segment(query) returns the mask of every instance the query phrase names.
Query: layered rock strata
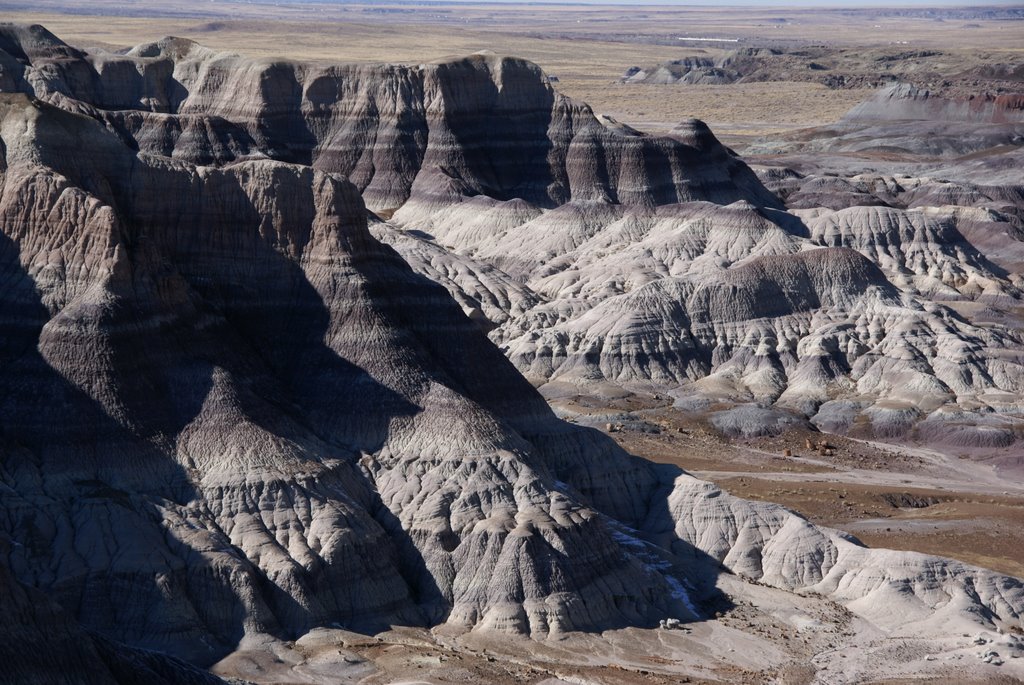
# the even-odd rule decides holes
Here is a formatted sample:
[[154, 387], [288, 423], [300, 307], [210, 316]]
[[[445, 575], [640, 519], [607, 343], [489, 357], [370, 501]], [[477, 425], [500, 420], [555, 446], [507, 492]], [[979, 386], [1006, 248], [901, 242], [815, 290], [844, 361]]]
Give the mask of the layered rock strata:
[[[753, 174], [696, 122], [663, 140], [606, 128], [585, 109], [555, 95], [533, 66], [484, 56], [418, 68], [372, 68], [351, 100], [321, 94], [320, 105], [379, 107], [384, 92], [427, 112], [429, 139], [422, 148], [370, 126], [375, 143], [353, 149], [395, 156], [366, 175], [331, 160], [365, 129], [319, 127], [306, 117], [312, 67], [230, 60], [175, 39], [120, 55], [91, 56], [62, 44], [40, 28], [4, 28], [3, 87], [0, 104], [0, 518], [5, 565], [0, 591], [20, 598], [19, 583], [46, 594], [96, 637], [210, 664], [252, 634], [292, 638], [324, 624], [365, 631], [400, 623], [545, 635], [698, 618], [720, 572], [833, 597], [888, 629], [934, 615], [1005, 628], [1022, 625], [1024, 586], [1021, 581], [934, 557], [873, 550], [775, 506], [743, 502], [684, 474], [631, 457], [598, 432], [564, 424], [479, 328], [507, 337], [534, 316], [540, 337], [567, 325], [604, 340], [562, 365], [674, 379], [728, 362], [744, 380], [759, 374], [771, 395], [773, 362], [761, 363], [747, 324], [804, 351], [773, 348], [811, 377], [837, 378], [833, 349], [854, 353], [854, 330], [840, 312], [854, 312], [871, 336], [892, 311], [920, 308], [924, 341], [940, 323], [951, 340], [965, 323], [893, 286], [884, 272], [914, 259], [902, 253], [880, 267], [868, 259], [873, 240], [856, 233], [856, 246], [812, 246], [846, 230], [841, 222], [812, 235], [808, 226], [781, 212]], [[404, 201], [399, 213], [440, 235], [480, 236], [483, 227], [457, 220], [470, 205], [507, 217], [506, 260], [489, 264], [376, 220], [371, 234], [361, 191], [380, 206]], [[606, 279], [567, 278], [568, 256], [590, 241], [630, 251], [647, 269]], [[190, 134], [161, 149], [147, 141], [156, 121]], [[488, 168], [513, 139], [527, 141], [506, 170]], [[602, 317], [626, 297], [647, 320]], [[214, 131], [233, 153], [199, 159], [213, 139], [200, 134]], [[523, 286], [526, 272], [540, 273], [550, 288]], [[914, 611], [878, 611], [897, 596]], [[648, 330], [661, 327], [665, 336], [645, 352]], [[32, 661], [17, 664], [26, 679], [44, 667]], [[686, 240], [660, 240], [675, 227], [686, 226]], [[495, 120], [515, 133], [485, 138]], [[715, 338], [730, 341], [728, 351], [706, 353]], [[537, 93], [552, 97], [551, 109], [536, 106]], [[695, 335], [676, 343], [680, 322]], [[729, 232], [716, 233], [719, 211]]]

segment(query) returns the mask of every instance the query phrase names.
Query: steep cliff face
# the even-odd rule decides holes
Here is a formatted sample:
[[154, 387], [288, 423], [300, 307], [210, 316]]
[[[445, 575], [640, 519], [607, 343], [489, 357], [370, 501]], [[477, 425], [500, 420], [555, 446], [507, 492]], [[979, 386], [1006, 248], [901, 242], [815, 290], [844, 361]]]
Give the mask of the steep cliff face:
[[[549, 635], [571, 630], [652, 624], [667, 615], [692, 620], [723, 568], [779, 587], [827, 593], [889, 627], [906, 623], [900, 612], [872, 613], [878, 598], [898, 594], [926, 616], [957, 596], [957, 620], [1009, 627], [1022, 624], [1024, 588], [1019, 581], [937, 558], [868, 550], [777, 507], [745, 503], [685, 475], [630, 457], [597, 432], [563, 424], [443, 287], [419, 274], [370, 232], [362, 198], [378, 175], [355, 184], [320, 163], [327, 151], [302, 141], [308, 122], [273, 75], [299, 67], [227, 62], [181, 40], [141, 47], [128, 56], [86, 57], [38, 29], [4, 29], [3, 83], [32, 93], [0, 94], [0, 515], [5, 564], [18, 582], [46, 593], [95, 635], [209, 664], [252, 634], [294, 637], [324, 624], [366, 630], [396, 623]], [[679, 131], [680, 140], [656, 141], [586, 123], [589, 138], [560, 139], [566, 162], [539, 159], [529, 144], [507, 171], [486, 170], [504, 146], [537, 130], [536, 93], [546, 93], [585, 120], [590, 114], [554, 96], [530, 65], [482, 57], [412, 70], [396, 66], [366, 77], [367, 89], [386, 74], [420, 74], [425, 94], [503, 114], [516, 135], [487, 137], [485, 125], [455, 106], [427, 120], [430, 139], [410, 171], [404, 212], [436, 222], [469, 206], [510, 208], [515, 220], [539, 222], [508, 270], [543, 268], [554, 283], [558, 253], [596, 239], [644, 240], [646, 221], [677, 212], [704, 226], [682, 247], [670, 241], [635, 255], [671, 263], [676, 275], [617, 293], [646, 303], [653, 327], [680, 317], [700, 336], [749, 341], [741, 326], [771, 300], [770, 321], [817, 331], [813, 311], [889, 305], [903, 297], [868, 259], [848, 246], [801, 251], [801, 230], [743, 202], [728, 208], [729, 234], [706, 230], [707, 203], [650, 207], [655, 192], [742, 196], [765, 191], [695, 123]], [[420, 270], [481, 305], [505, 314], [504, 332], [531, 316], [550, 316], [551, 327], [582, 325], [573, 308], [601, 284], [581, 278], [578, 299], [547, 300], [498, 269], [375, 221], [374, 232], [396, 244]], [[664, 150], [716, 168], [704, 185], [659, 172], [648, 186], [615, 177], [600, 192], [636, 193], [634, 207], [575, 196], [573, 174], [609, 172], [590, 156], [607, 136], [638, 139], [615, 148], [632, 174]], [[244, 120], [227, 139], [246, 159], [197, 166], [178, 140], [158, 155], [122, 124], [163, 118], [173, 127], [224, 122], [231, 112]], [[602, 320], [572, 340], [596, 334], [620, 341], [616, 356], [580, 350], [574, 362], [654, 371], [643, 343]], [[203, 112], [164, 77], [180, 70], [209, 85]], [[561, 217], [576, 228], [542, 246], [543, 223]], [[721, 279], [702, 283], [685, 265], [703, 257]], [[254, 85], [268, 85], [255, 105], [225, 84]], [[560, 188], [570, 188], [572, 200], [547, 211]], [[422, 76], [468, 69], [457, 80]], [[895, 558], [906, 574], [879, 572]], [[42, 666], [26, 661], [20, 671], [31, 678]], [[335, 131], [337, 144], [358, 136]], [[440, 105], [424, 95], [424, 112]]]
[[536, 65], [523, 60], [486, 54], [416, 66], [372, 65], [319, 66], [285, 61], [256, 61], [205, 49], [188, 40], [170, 38], [133, 49], [125, 55], [80, 53], [39, 27], [4, 29], [8, 50], [4, 74], [14, 87], [56, 104], [101, 118], [128, 143], [146, 152], [202, 164], [221, 163], [260, 155], [345, 175], [360, 191], [370, 209], [426, 210], [469, 196], [482, 195], [501, 200], [518, 198], [540, 207], [553, 207], [571, 199], [653, 204], [690, 200], [777, 202], [746, 167], [715, 140], [705, 127], [675, 138], [654, 138], [603, 125], [586, 104], [576, 103], [556, 92]]
[[[363, 207], [353, 186], [336, 176], [276, 162], [245, 162], [220, 171], [134, 155], [94, 121], [16, 96], [4, 96], [2, 132], [6, 153], [0, 200], [5, 281], [5, 350], [2, 373], [5, 456], [4, 529], [16, 542], [9, 563], [21, 580], [47, 590], [89, 627], [111, 636], [203, 660], [219, 654], [246, 630], [295, 635], [329, 621], [352, 626], [440, 621], [537, 633], [645, 620], [674, 608], [664, 580], [618, 548], [603, 518], [556, 486], [556, 471], [584, 464], [591, 439], [557, 422], [545, 405], [439, 287], [419, 277], [367, 232]], [[639, 502], [599, 491], [595, 482], [592, 499], [629, 521], [638, 516]], [[640, 497], [655, 481], [638, 466], [624, 465]]]
[[847, 121], [882, 121], [907, 120], [963, 122], [985, 124], [1024, 123], [1024, 95], [1017, 93], [984, 93], [969, 97], [950, 97], [905, 83], [898, 83], [879, 91], [876, 95], [855, 107], [843, 119]]

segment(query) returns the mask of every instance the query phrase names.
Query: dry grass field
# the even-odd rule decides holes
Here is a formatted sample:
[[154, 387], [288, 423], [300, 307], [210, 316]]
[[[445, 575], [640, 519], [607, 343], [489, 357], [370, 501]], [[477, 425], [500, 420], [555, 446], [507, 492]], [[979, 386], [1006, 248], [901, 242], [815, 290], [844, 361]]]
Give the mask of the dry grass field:
[[642, 130], [654, 133], [668, 131], [684, 118], [695, 117], [708, 123], [719, 138], [728, 144], [735, 145], [749, 138], [814, 126], [838, 120], [844, 113], [864, 99], [872, 91], [865, 89], [831, 90], [820, 84], [803, 82], [767, 82], [724, 85], [665, 85], [609, 83], [599, 84], [585, 77], [563, 80], [562, 90], [589, 103], [597, 110]]
[[[1024, 50], [1024, 33], [1017, 22], [974, 16], [939, 20], [926, 15], [871, 11], [749, 9], [739, 12], [706, 8], [504, 5], [333, 4], [310, 2], [201, 2], [197, 0], [71, 3], [66, 0], [40, 0], [32, 3], [0, 2], [4, 21], [41, 23], [73, 44], [120, 48], [168, 35], [188, 37], [208, 46], [256, 57], [283, 57], [315, 61], [418, 62], [483, 50], [529, 58], [557, 78], [559, 91], [592, 104], [596, 110], [642, 130], [663, 133], [688, 116], [703, 119], [728, 143], [738, 145], [748, 138], [833, 122], [868, 94], [867, 90], [831, 90], [814, 83], [780, 82], [717, 86], [623, 85], [617, 80], [629, 66], [654, 64], [701, 52], [713, 57], [738, 46], [815, 44], [881, 46], [905, 44], [912, 48], [946, 48], [953, 43], [970, 59], [981, 49]], [[680, 38], [711, 38], [737, 42], [692, 42]]]

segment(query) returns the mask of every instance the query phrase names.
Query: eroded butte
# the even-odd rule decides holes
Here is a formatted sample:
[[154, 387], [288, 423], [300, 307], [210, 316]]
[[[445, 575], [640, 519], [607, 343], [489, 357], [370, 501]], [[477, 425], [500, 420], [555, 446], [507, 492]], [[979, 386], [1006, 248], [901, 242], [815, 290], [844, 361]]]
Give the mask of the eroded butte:
[[[758, 435], [787, 421], [864, 438], [896, 438], [914, 431], [939, 445], [953, 440], [985, 457], [1019, 444], [1023, 383], [1017, 257], [1019, 191], [941, 179], [859, 178], [752, 170], [698, 121], [685, 121], [663, 138], [646, 135], [559, 94], [536, 65], [486, 53], [418, 65], [330, 65], [242, 58], [172, 37], [118, 54], [70, 47], [38, 25], [0, 28], [0, 417], [0, 588], [15, 610], [4, 624], [3, 663], [16, 678], [44, 681], [82, 672], [79, 682], [211, 682], [224, 675], [260, 682], [660, 682], [804, 678], [833, 683], [912, 677], [1023, 677], [1024, 582], [941, 556], [866, 547], [848, 533], [815, 524], [777, 504], [743, 500], [677, 467], [632, 456], [596, 429], [561, 420], [527, 378], [551, 398], [671, 392], [678, 410], [719, 411], [720, 430]], [[1003, 248], [981, 251], [996, 230], [1010, 236]], [[998, 464], [1010, 478], [1020, 463], [1009, 457]]]

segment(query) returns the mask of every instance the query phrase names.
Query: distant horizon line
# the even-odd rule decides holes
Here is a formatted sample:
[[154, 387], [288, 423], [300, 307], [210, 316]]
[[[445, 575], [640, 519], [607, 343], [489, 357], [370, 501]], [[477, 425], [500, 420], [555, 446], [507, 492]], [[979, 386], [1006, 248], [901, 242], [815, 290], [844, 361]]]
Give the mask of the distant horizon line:
[[[982, 10], [988, 8], [1024, 8], [1024, 3], [1019, 0], [987, 0], [983, 3], [972, 3], [961, 0], [901, 0], [895, 3], [878, 0], [795, 0], [779, 4], [773, 0], [736, 0], [724, 4], [711, 0], [688, 0], [684, 2], [675, 2], [671, 0], [454, 0], [282, 0], [247, 0], [246, 4], [294, 4], [413, 5], [435, 6], [452, 5], [523, 5], [582, 6], [597, 5], [639, 7], [645, 6], [656, 7], [701, 8], [711, 7], [720, 9], [743, 8], [754, 6], [766, 9], [802, 9], [811, 6], [823, 9], [912, 9], [925, 10], [933, 8], [949, 9]], [[241, 0], [222, 0], [232, 4]], [[209, 0], [215, 4], [221, 0]]]
[[[988, 8], [1024, 8], [1024, 3], [1019, 0], [987, 0], [982, 3], [973, 3], [960, 0], [900, 0], [894, 3], [883, 0], [792, 0], [781, 3], [771, 0], [733, 0], [725, 4], [710, 0], [687, 0], [681, 3], [669, 0], [346, 0], [209, 0], [209, 4], [248, 4], [271, 5], [306, 4], [337, 5], [416, 5], [429, 6], [462, 5], [586, 6], [595, 5], [633, 7], [717, 8], [721, 9], [757, 7], [782, 10], [815, 7], [821, 9], [887, 9], [891, 10], [912, 9], [921, 10], [944, 9], [982, 10]], [[72, 12], [77, 14], [88, 13], [86, 9], [80, 8]], [[0, 2], [0, 7], [7, 3]]]

